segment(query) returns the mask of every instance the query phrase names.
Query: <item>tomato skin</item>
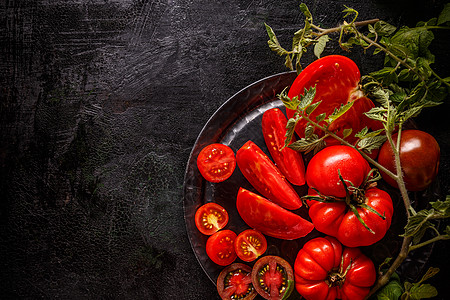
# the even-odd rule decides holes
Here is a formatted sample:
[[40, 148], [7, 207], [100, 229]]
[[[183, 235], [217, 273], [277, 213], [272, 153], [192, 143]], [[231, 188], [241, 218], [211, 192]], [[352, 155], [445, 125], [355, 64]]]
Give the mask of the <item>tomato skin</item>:
[[[260, 258], [254, 265], [252, 271], [252, 282], [254, 287], [258, 294], [262, 296], [264, 299], [273, 300], [279, 300], [283, 298], [285, 294], [291, 292], [288, 288], [288, 281], [294, 281], [294, 273], [290, 264], [280, 256], [269, 255]], [[263, 283], [266, 286], [262, 286]]]
[[[407, 190], [412, 191], [420, 191], [426, 189], [433, 181], [436, 177], [438, 173], [440, 158], [440, 149], [439, 145], [433, 136], [423, 131], [417, 130], [405, 130], [401, 132], [400, 151], [400, 159], [403, 173], [403, 177]], [[378, 158], [378, 162], [396, 175], [396, 170], [394, 160], [394, 155], [389, 142], [385, 142], [380, 149]], [[392, 186], [398, 188], [396, 181], [380, 170], [382, 176], [385, 181]], [[392, 136], [395, 146], [397, 143], [398, 134], [397, 133]]]
[[371, 169], [368, 163], [359, 152], [351, 147], [342, 145], [333, 145], [325, 148], [318, 152], [310, 161], [307, 167], [306, 174], [307, 183], [310, 188], [314, 188], [324, 195], [338, 197], [342, 198], [346, 196], [345, 188], [340, 180], [338, 170], [344, 179], [352, 182], [354, 186], [359, 187], [365, 180]]
[[[334, 237], [319, 237], [308, 241], [298, 253], [294, 266], [295, 284], [297, 290], [305, 299], [310, 300], [350, 299], [355, 300], [364, 299], [370, 291], [370, 287], [375, 283], [376, 277], [376, 271], [373, 262], [357, 248], [344, 248]], [[332, 284], [330, 278], [336, 278], [333, 274], [345, 272], [350, 264], [350, 267], [341, 284]]]
[[[329, 55], [316, 60], [305, 68], [297, 77], [294, 81], [288, 93], [290, 98], [303, 94], [305, 89], [316, 86], [316, 95], [313, 103], [322, 100], [321, 103], [310, 116], [314, 121], [317, 115], [324, 113], [329, 115], [342, 104], [354, 101], [353, 106], [342, 116], [330, 124], [329, 129], [343, 138], [343, 129], [348, 128], [353, 128], [352, 134], [345, 139], [353, 144], [357, 139], [353, 135], [366, 126], [374, 130], [381, 128], [382, 124], [380, 122], [372, 120], [363, 114], [375, 106], [370, 99], [363, 96], [362, 92], [358, 90], [358, 86], [360, 79], [360, 71], [354, 62], [350, 59], [346, 57], [338, 55]], [[304, 131], [307, 123], [304, 119], [297, 122], [296, 131], [300, 137], [304, 137]], [[325, 139], [327, 145], [339, 144], [338, 141], [331, 137]], [[293, 110], [288, 109], [286, 111], [288, 118], [292, 118], [294, 114]], [[316, 134], [323, 135], [320, 130], [316, 130]], [[325, 120], [319, 124], [326, 125]]]
[[195, 223], [198, 230], [203, 234], [207, 235], [211, 235], [215, 233], [225, 227], [228, 222], [229, 218], [227, 211], [221, 206], [215, 203], [211, 202], [203, 205], [197, 209], [195, 216]]
[[233, 231], [229, 230], [220, 230], [214, 234], [209, 237], [206, 244], [206, 252], [209, 258], [215, 263], [222, 266], [226, 266], [234, 262], [237, 257], [234, 246], [234, 243], [237, 236]]
[[300, 208], [302, 204], [301, 199], [290, 184], [270, 159], [256, 144], [251, 141], [248, 141], [237, 151], [236, 158], [239, 169], [252, 186], [265, 197], [287, 209], [294, 210]]
[[219, 275], [217, 281], [217, 289], [222, 300], [230, 300], [238, 298], [244, 300], [251, 300], [255, 298], [257, 294], [252, 284], [251, 273], [252, 269], [248, 266], [244, 264], [240, 263], [234, 263], [229, 266], [223, 269]]
[[[289, 182], [295, 185], [301, 186], [305, 184], [305, 166], [301, 153], [289, 148], [284, 148], [286, 131], [287, 119], [281, 110], [277, 108], [273, 108], [264, 112], [262, 119], [262, 130], [266, 145], [276, 165]], [[295, 141], [294, 136], [291, 142]]]
[[254, 193], [243, 188], [240, 188], [237, 197], [236, 206], [241, 217], [246, 224], [268, 236], [286, 240], [296, 239], [305, 236], [314, 229], [313, 224], [299, 216], [283, 208], [261, 196]]
[[247, 229], [240, 233], [237, 237], [235, 241], [235, 250], [238, 257], [245, 262], [249, 262], [253, 261], [263, 254], [267, 249], [267, 241], [263, 234], [255, 230], [251, 229]]
[[218, 143], [214, 143], [207, 146], [202, 149], [197, 157], [197, 166], [201, 174], [207, 181], [215, 183], [223, 182], [231, 176], [234, 171], [236, 164], [236, 159], [233, 150], [229, 147], [223, 144]]
[[[342, 201], [331, 203], [326, 203], [313, 200], [307, 201], [310, 207], [309, 211], [309, 215], [316, 229], [321, 232], [337, 238], [342, 244], [348, 247], [355, 247], [372, 245], [382, 239], [385, 235], [391, 224], [393, 214], [394, 210], [392, 200], [388, 193], [373, 186], [365, 191], [365, 199], [364, 203], [371, 207], [381, 215], [385, 216], [384, 220], [379, 216], [363, 207], [355, 207], [366, 224], [374, 233], [372, 233], [363, 226], [352, 211], [348, 208], [346, 203]], [[309, 195], [317, 195], [316, 192], [310, 189]]]

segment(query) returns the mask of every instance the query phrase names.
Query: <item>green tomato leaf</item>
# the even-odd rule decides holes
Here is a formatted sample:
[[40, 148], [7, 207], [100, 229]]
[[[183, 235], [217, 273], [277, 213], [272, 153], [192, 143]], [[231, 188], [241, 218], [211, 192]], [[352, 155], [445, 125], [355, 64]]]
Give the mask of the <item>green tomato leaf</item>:
[[444, 7], [443, 11], [440, 14], [437, 21], [437, 25], [441, 25], [446, 23], [449, 22], [450, 22], [450, 3], [447, 3]]
[[430, 298], [434, 297], [438, 295], [436, 288], [429, 284], [422, 284], [420, 285], [413, 285], [413, 286], [409, 292], [410, 299], [415, 300]]
[[317, 42], [314, 47], [314, 53], [317, 58], [321, 58], [320, 57], [324, 50], [326, 46], [326, 44], [330, 39], [328, 35], [322, 35], [317, 41]]
[[297, 110], [304, 110], [309, 106], [310, 106], [314, 99], [316, 93], [316, 89], [315, 87], [311, 87], [308, 91], [305, 87], [304, 94], [302, 95], [300, 95], [300, 99], [299, 104], [297, 108]]
[[384, 21], [381, 20], [374, 24], [374, 29], [380, 37], [381, 36], [389, 36], [393, 34], [397, 29], [396, 27]]
[[403, 293], [403, 288], [399, 281], [395, 280], [392, 280], [387, 284], [378, 292], [377, 291], [376, 298], [378, 300], [398, 300]]

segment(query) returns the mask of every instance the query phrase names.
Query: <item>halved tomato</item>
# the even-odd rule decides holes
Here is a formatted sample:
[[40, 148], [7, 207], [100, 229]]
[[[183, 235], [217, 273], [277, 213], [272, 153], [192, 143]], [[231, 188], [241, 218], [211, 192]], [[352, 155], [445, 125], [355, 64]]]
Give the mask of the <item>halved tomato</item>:
[[209, 258], [215, 263], [219, 265], [224, 266], [228, 265], [234, 262], [237, 257], [234, 246], [234, 243], [237, 236], [233, 231], [229, 230], [222, 230], [217, 232], [208, 238], [206, 245], [206, 252]]
[[[287, 118], [279, 108], [273, 108], [264, 112], [262, 119], [262, 130], [266, 145], [276, 165], [284, 176], [285, 176], [290, 183], [300, 186], [305, 184], [305, 167], [302, 155], [301, 153], [289, 148], [284, 148], [287, 122]], [[291, 142], [291, 143], [295, 141], [294, 137]]]
[[[330, 124], [329, 129], [342, 137], [344, 129], [352, 128], [352, 134], [345, 139], [353, 144], [357, 139], [354, 135], [366, 126], [374, 130], [382, 128], [382, 124], [367, 117], [363, 114], [375, 106], [373, 102], [369, 99], [360, 91], [358, 87], [360, 80], [360, 72], [356, 64], [350, 59], [346, 57], [338, 55], [331, 55], [320, 58], [309, 65], [297, 76], [289, 91], [288, 95], [291, 99], [304, 93], [304, 90], [316, 86], [316, 95], [313, 102], [322, 101], [320, 105], [314, 110], [310, 116], [314, 121], [317, 115], [324, 113], [330, 115], [343, 104], [354, 101], [353, 106], [343, 115]], [[307, 122], [303, 119], [298, 122], [296, 128], [296, 132], [300, 137], [304, 137], [304, 132]], [[327, 146], [340, 143], [332, 138], [326, 138]], [[286, 111], [288, 118], [292, 118], [296, 111], [288, 109]], [[322, 132], [317, 131], [316, 134], [323, 135]], [[320, 124], [324, 125], [325, 121]]]
[[238, 212], [246, 224], [268, 236], [288, 240], [296, 239], [305, 236], [315, 228], [312, 223], [304, 219], [300, 216], [287, 210], [263, 197], [241, 187], [238, 192], [236, 204]]
[[251, 184], [255, 189], [265, 197], [285, 208], [293, 210], [300, 208], [303, 203], [297, 193], [275, 165], [269, 158], [256, 144], [249, 140], [237, 151], [236, 157], [238, 166], [243, 175]]
[[197, 209], [195, 216], [195, 222], [196, 226], [201, 233], [207, 235], [211, 235], [215, 233], [225, 227], [228, 222], [229, 218], [227, 211], [223, 207], [216, 203], [211, 202], [203, 205]]
[[257, 294], [252, 284], [251, 273], [252, 269], [248, 266], [244, 264], [240, 263], [234, 263], [222, 270], [218, 277], [217, 282], [217, 289], [222, 300], [228, 300], [238, 299], [242, 300], [251, 300], [255, 298]]
[[294, 277], [293, 269], [287, 261], [278, 256], [269, 256], [271, 255], [260, 258], [254, 265], [252, 271], [252, 282], [255, 289], [263, 298], [273, 300], [285, 299], [293, 291]]
[[251, 229], [247, 229], [240, 233], [237, 237], [235, 241], [235, 250], [238, 257], [243, 261], [250, 262], [254, 260], [260, 256], [266, 251], [267, 247], [267, 241], [263, 234], [255, 230]]
[[236, 164], [236, 159], [233, 150], [229, 147], [223, 144], [218, 143], [214, 143], [207, 146], [201, 150], [197, 158], [197, 165], [200, 172], [204, 178], [208, 181], [215, 183], [221, 182], [227, 179], [231, 176], [234, 171]]

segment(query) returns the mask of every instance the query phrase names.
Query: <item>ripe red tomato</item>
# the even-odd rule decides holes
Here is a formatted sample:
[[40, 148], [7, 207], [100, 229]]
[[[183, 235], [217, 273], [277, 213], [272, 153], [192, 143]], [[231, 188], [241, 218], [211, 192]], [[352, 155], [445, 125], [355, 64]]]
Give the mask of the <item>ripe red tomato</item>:
[[[286, 131], [287, 119], [281, 110], [277, 108], [273, 108], [264, 112], [262, 119], [262, 130], [266, 145], [275, 163], [281, 172], [287, 179], [292, 184], [300, 186], [305, 184], [305, 166], [301, 153], [288, 148], [284, 148]], [[291, 142], [295, 141], [294, 137]]]
[[[346, 57], [338, 55], [331, 55], [320, 58], [309, 65], [298, 75], [290, 89], [288, 95], [291, 99], [304, 93], [305, 88], [316, 87], [316, 94], [314, 102], [323, 101], [310, 116], [314, 120], [320, 114], [325, 113], [328, 115], [332, 114], [335, 109], [349, 102], [354, 101], [353, 107], [342, 116], [330, 124], [329, 129], [342, 137], [344, 129], [353, 128], [352, 134], [345, 139], [353, 144], [356, 140], [354, 134], [358, 132], [366, 126], [374, 130], [381, 128], [382, 124], [380, 122], [372, 120], [363, 114], [375, 106], [372, 101], [364, 96], [362, 92], [357, 88], [360, 80], [360, 73], [358, 68], [352, 60]], [[307, 122], [301, 119], [297, 124], [296, 131], [300, 137], [304, 137], [304, 132]], [[332, 138], [326, 138], [327, 145], [337, 144], [339, 142]], [[295, 111], [287, 109], [287, 114], [288, 118], [293, 117]], [[316, 130], [316, 134], [323, 135], [319, 130]], [[320, 125], [326, 125], [325, 120]]]
[[373, 262], [357, 248], [344, 248], [335, 238], [329, 237], [318, 237], [307, 242], [298, 253], [294, 266], [295, 278], [295, 285], [298, 293], [308, 300], [323, 300], [336, 299], [355, 300], [364, 299], [370, 291], [370, 287], [375, 283], [376, 277], [376, 271]]
[[[433, 182], [438, 173], [440, 158], [440, 148], [434, 137], [424, 131], [416, 130], [405, 130], [401, 132], [400, 149], [400, 158], [403, 175], [406, 187], [409, 191], [420, 191], [425, 189]], [[394, 160], [394, 155], [389, 142], [385, 142], [379, 151], [378, 162], [396, 175], [396, 170]], [[393, 187], [398, 187], [396, 181], [381, 171], [382, 178]], [[398, 134], [393, 134], [394, 145], [396, 145]]]
[[278, 256], [269, 256], [271, 255], [260, 258], [254, 265], [252, 271], [252, 282], [254, 287], [260, 296], [261, 295], [264, 299], [277, 300], [282, 299], [287, 292], [289, 294], [292, 290], [289, 289], [289, 282], [293, 282], [294, 278], [293, 269], [287, 261]]
[[222, 230], [217, 232], [208, 238], [206, 245], [206, 252], [209, 258], [215, 263], [219, 265], [224, 266], [228, 265], [234, 262], [237, 257], [234, 246], [234, 243], [237, 236], [233, 231], [229, 230]]
[[251, 300], [255, 298], [257, 294], [252, 284], [251, 275], [252, 269], [248, 266], [244, 264], [240, 263], [234, 263], [229, 266], [223, 269], [219, 275], [217, 281], [217, 289], [222, 300], [228, 300], [239, 299], [244, 300]]
[[208, 181], [215, 183], [221, 182], [229, 178], [232, 174], [235, 168], [236, 164], [236, 159], [233, 150], [229, 147], [223, 144], [218, 143], [214, 143], [207, 146], [201, 150], [197, 158], [197, 165], [200, 172], [204, 178]]
[[267, 247], [267, 243], [266, 239], [263, 234], [255, 230], [251, 229], [247, 229], [240, 233], [237, 237], [235, 241], [235, 250], [238, 257], [245, 262], [249, 262], [253, 261], [260, 256], [266, 251]]
[[238, 150], [236, 156], [238, 167], [244, 176], [258, 192], [267, 198], [281, 206], [287, 209], [295, 210], [301, 207], [302, 203], [300, 198], [293, 188], [279, 170], [269, 158], [256, 144], [251, 141], [248, 141]]
[[359, 152], [351, 147], [342, 145], [335, 145], [323, 149], [313, 156], [307, 167], [306, 176], [307, 183], [310, 188], [315, 188], [322, 194], [328, 196], [341, 197], [341, 198], [346, 196], [345, 188], [340, 179], [338, 169], [344, 180], [349, 180], [355, 187], [359, 187], [365, 180], [371, 169], [368, 163]]
[[304, 219], [298, 215], [293, 213], [262, 197], [243, 188], [240, 188], [237, 197], [236, 206], [241, 217], [247, 225], [261, 232], [265, 235], [281, 239], [290, 240], [306, 236], [314, 228], [313, 224]]
[[[348, 247], [355, 247], [372, 245], [382, 239], [385, 235], [391, 224], [393, 212], [394, 210], [392, 200], [389, 194], [377, 188], [373, 187], [364, 191], [364, 194], [359, 195], [357, 200], [362, 202], [352, 201], [352, 205], [354, 205], [364, 223], [373, 231], [371, 232], [359, 221], [353, 211], [349, 207], [345, 201], [331, 202], [322, 202], [313, 200], [307, 201], [310, 207], [309, 211], [309, 215], [316, 229], [321, 232], [337, 238], [343, 244]], [[379, 215], [366, 208], [366, 205], [379, 213]], [[310, 190], [309, 195], [317, 195], [316, 191]]]
[[212, 203], [207, 203], [198, 208], [195, 215], [195, 222], [196, 226], [201, 233], [207, 235], [211, 235], [215, 233], [221, 229], [225, 227], [228, 222], [229, 218], [227, 211], [221, 206], [215, 203], [211, 202]]

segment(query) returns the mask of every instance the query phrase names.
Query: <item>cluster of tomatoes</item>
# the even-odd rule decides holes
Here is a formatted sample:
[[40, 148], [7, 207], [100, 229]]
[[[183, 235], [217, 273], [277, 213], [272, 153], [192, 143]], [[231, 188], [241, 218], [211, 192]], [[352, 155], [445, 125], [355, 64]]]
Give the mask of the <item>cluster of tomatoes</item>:
[[[218, 183], [229, 178], [237, 166], [257, 193], [241, 188], [237, 192], [236, 207], [239, 215], [250, 228], [238, 234], [225, 228], [229, 219], [228, 214], [224, 208], [215, 203], [208, 203], [198, 208], [195, 217], [196, 226], [204, 235], [210, 235], [206, 244], [206, 251], [210, 259], [218, 265], [227, 266], [218, 277], [217, 287], [222, 299], [253, 299], [257, 293], [267, 299], [285, 299], [294, 284], [297, 291], [306, 299], [364, 299], [376, 279], [375, 267], [372, 261], [360, 251], [358, 247], [371, 245], [381, 240], [389, 229], [394, 211], [391, 196], [373, 183], [373, 169], [358, 151], [352, 147], [340, 145], [334, 139], [326, 138], [327, 147], [315, 154], [306, 165], [301, 153], [284, 147], [287, 119], [279, 108], [266, 110], [262, 119], [262, 131], [264, 139], [273, 161], [252, 141], [246, 142], [235, 154], [231, 148], [222, 144], [212, 144], [204, 148], [197, 157], [198, 170], [207, 181]], [[353, 61], [342, 56], [331, 55], [318, 60], [307, 67], [295, 80], [289, 92], [290, 99], [314, 85], [316, 89], [316, 99], [323, 101], [314, 112], [318, 116], [323, 113], [331, 114], [335, 108], [350, 101], [354, 101], [352, 108], [343, 116], [331, 123], [329, 129], [342, 137], [344, 128], [352, 128], [355, 133], [367, 126], [372, 129], [379, 129], [382, 125], [365, 117], [364, 113], [374, 107], [372, 101], [360, 94], [357, 88], [360, 78], [359, 71]], [[436, 178], [439, 162], [439, 146], [432, 136], [420, 130], [403, 130], [400, 142], [400, 154], [404, 180], [409, 191], [424, 190]], [[282, 257], [266, 255], [267, 243], [265, 236], [286, 240], [293, 240], [307, 236], [314, 228], [324, 236], [309, 240], [297, 254], [293, 269]], [[392, 150], [387, 142], [378, 153], [378, 163], [395, 173]], [[295, 211], [302, 207], [302, 200], [292, 185], [302, 186], [307, 184], [309, 194], [305, 197], [311, 222], [298, 215]], [[296, 129], [298, 135], [303, 136], [306, 123], [298, 122]], [[237, 257], [246, 262], [256, 261], [253, 268], [241, 263], [234, 263]], [[382, 172], [387, 183], [396, 186], [396, 182]], [[353, 144], [357, 137], [347, 136], [346, 140]], [[293, 117], [293, 111], [286, 109], [287, 117]]]

